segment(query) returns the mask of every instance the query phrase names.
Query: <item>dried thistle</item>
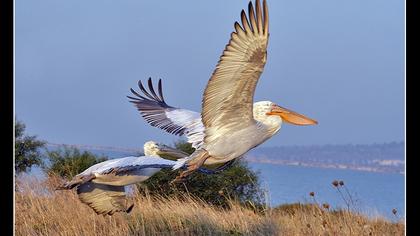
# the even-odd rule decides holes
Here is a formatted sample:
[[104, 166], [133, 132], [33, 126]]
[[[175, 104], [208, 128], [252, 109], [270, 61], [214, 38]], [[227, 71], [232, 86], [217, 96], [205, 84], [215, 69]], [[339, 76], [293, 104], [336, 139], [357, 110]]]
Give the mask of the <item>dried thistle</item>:
[[338, 180], [334, 180], [332, 183], [332, 184], [334, 187], [338, 187], [339, 183], [339, 181]]
[[312, 198], [313, 196], [314, 198], [315, 194], [314, 192], [310, 192], [309, 194]]

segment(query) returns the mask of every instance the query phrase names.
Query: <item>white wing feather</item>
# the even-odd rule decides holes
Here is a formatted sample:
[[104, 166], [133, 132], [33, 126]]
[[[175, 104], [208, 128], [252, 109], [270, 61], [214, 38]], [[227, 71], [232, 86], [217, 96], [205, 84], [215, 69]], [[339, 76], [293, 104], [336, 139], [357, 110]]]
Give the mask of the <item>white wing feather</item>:
[[202, 121], [205, 127], [205, 149], [209, 144], [217, 142], [222, 137], [230, 134], [234, 131], [244, 130], [257, 125], [253, 115], [253, 99], [257, 83], [264, 68], [267, 57], [267, 48], [269, 35], [268, 22], [268, 7], [265, 0], [263, 0], [262, 8], [259, 0], [256, 0], [255, 9], [251, 1], [248, 5], [248, 17], [243, 9], [241, 15], [242, 25], [237, 22], [234, 23], [235, 32], [231, 32], [231, 38], [222, 55], [204, 91], [202, 106]]
[[167, 117], [174, 123], [186, 128], [184, 135], [186, 135], [188, 142], [192, 144], [192, 146], [196, 149], [200, 148], [203, 142], [204, 138], [204, 126], [202, 122], [200, 113], [188, 110], [182, 109], [176, 109], [171, 111], [166, 112]]
[[87, 175], [97, 173], [103, 173], [115, 169], [123, 168], [127, 167], [131, 167], [131, 166], [140, 168], [144, 167], [153, 166], [163, 166], [168, 168], [172, 168], [176, 162], [174, 161], [152, 156], [142, 156], [138, 157], [132, 156], [127, 157], [108, 160], [94, 165], [90, 167], [78, 175]]
[[201, 120], [201, 115], [200, 113], [189, 110], [177, 108], [170, 106], [164, 101], [161, 80], [158, 83], [158, 96], [153, 87], [152, 81], [149, 77], [148, 84], [149, 92], [144, 87], [140, 80], [138, 85], [143, 95], [141, 95], [131, 88], [131, 91], [135, 97], [127, 96], [130, 100], [135, 105], [142, 116], [150, 125], [164, 130], [169, 133], [177, 135], [185, 135], [189, 143], [191, 143], [193, 147], [197, 149], [201, 147], [204, 137], [204, 126]]

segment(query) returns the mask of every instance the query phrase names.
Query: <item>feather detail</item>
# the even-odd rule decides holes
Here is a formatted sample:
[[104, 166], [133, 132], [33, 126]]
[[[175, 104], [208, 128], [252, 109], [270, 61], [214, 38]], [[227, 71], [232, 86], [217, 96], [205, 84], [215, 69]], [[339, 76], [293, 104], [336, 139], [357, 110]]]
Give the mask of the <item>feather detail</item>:
[[201, 117], [200, 113], [184, 109], [176, 108], [169, 105], [165, 102], [163, 95], [161, 78], [158, 82], [158, 93], [155, 92], [151, 78], [149, 78], [148, 83], [149, 92], [146, 90], [141, 81], [138, 82], [139, 88], [143, 95], [140, 94], [132, 88], [130, 90], [135, 97], [127, 96], [134, 105], [135, 105], [142, 116], [150, 125], [164, 130], [169, 133], [180, 136], [185, 135], [189, 143], [191, 143], [194, 148], [198, 149], [202, 144], [204, 137], [204, 127], [201, 121]]

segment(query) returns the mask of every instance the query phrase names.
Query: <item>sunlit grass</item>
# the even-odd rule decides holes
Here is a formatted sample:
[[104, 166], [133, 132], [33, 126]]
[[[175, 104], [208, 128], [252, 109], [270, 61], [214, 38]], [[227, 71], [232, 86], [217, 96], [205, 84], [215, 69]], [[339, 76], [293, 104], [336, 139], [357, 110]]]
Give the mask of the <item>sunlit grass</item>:
[[[15, 227], [16, 235], [177, 235], [404, 235], [404, 223], [402, 219], [397, 224], [380, 217], [369, 218], [361, 214], [352, 212], [347, 209], [334, 209], [327, 203], [312, 202], [303, 204], [299, 203], [283, 205], [275, 208], [268, 208], [263, 212], [244, 207], [232, 201], [230, 209], [221, 209], [207, 204], [190, 196], [185, 196], [181, 199], [134, 195], [135, 206], [131, 214], [117, 213], [112, 216], [98, 216], [90, 208], [79, 201], [74, 191], [56, 191], [52, 190], [63, 180], [55, 178], [49, 178], [43, 181], [34, 178], [23, 180], [18, 178], [16, 196], [16, 223]], [[316, 192], [310, 193], [310, 197], [316, 197]]]

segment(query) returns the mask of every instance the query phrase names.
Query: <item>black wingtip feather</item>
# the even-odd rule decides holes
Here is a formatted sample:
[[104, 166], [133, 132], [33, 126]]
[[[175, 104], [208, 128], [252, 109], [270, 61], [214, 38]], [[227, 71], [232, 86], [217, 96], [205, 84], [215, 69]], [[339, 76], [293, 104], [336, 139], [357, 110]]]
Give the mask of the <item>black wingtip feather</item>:
[[249, 14], [252, 14], [250, 13], [254, 11], [253, 5], [251, 0], [248, 5], [248, 10]]
[[[248, 5], [248, 10], [250, 26], [251, 26], [252, 32], [257, 33], [258, 33], [258, 25], [256, 12], [254, 11], [254, 7], [252, 3], [252, 1], [250, 1]], [[257, 5], [257, 2], [256, 3]]]
[[145, 95], [150, 99], [155, 100], [155, 98], [151, 95], [149, 93], [144, 87], [140, 79], [138, 83], [140, 89], [143, 93]]
[[134, 89], [130, 88], [130, 91], [136, 96], [144, 100], [147, 100], [147, 98], [146, 98], [135, 91]]
[[244, 28], [244, 31], [249, 33], [251, 33], [247, 31], [251, 31], [252, 33], [252, 27], [247, 17], [245, 10], [242, 10], [241, 13], [241, 18], [242, 24]]
[[144, 109], [144, 106], [152, 106], [157, 107], [156, 106], [164, 108], [174, 108], [165, 103], [163, 95], [162, 83], [161, 79], [159, 79], [158, 84], [158, 96], [153, 85], [152, 79], [150, 77], [148, 80], [148, 87], [150, 91], [146, 90], [141, 80], [138, 81], [138, 86], [140, 90], [144, 95], [142, 95], [138, 92], [131, 88], [130, 89], [131, 93], [136, 96], [135, 97], [131, 96], [127, 96], [127, 98], [131, 99], [133, 101], [129, 101], [135, 103], [137, 107], [141, 106], [141, 109]]
[[234, 26], [236, 30], [236, 32], [240, 33], [238, 32], [241, 31], [243, 32], [244, 30], [240, 24], [236, 21], [235, 20]]
[[149, 78], [148, 83], [149, 90], [152, 95], [156, 100], [161, 101], [160, 99], [156, 94], [154, 90], [153, 85], [151, 78]]
[[162, 81], [163, 80], [159, 79], [158, 84], [158, 92], [160, 96], [162, 102], [165, 103], [163, 94], [162, 85]]
[[[140, 100], [142, 99], [133, 97], [129, 96], [126, 96], [127, 98], [137, 101], [142, 101]], [[132, 102], [131, 100], [130, 102]]]

